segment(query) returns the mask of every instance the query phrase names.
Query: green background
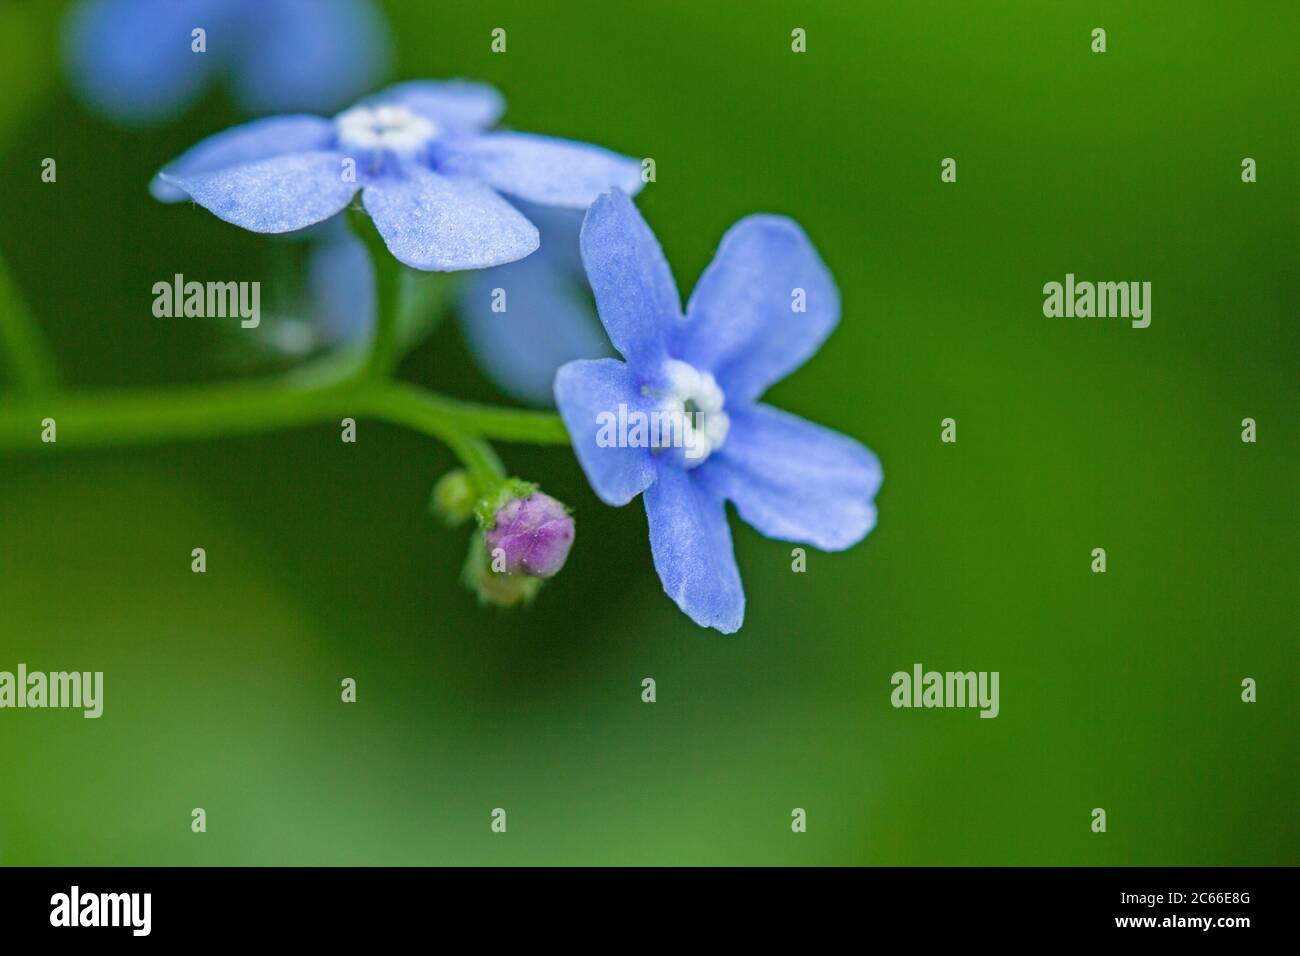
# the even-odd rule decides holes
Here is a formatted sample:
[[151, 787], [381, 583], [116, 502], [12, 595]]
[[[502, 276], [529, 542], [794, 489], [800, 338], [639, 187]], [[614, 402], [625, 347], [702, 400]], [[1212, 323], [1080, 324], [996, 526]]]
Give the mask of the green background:
[[[744, 629], [729, 638], [695, 627], [664, 595], [652, 567], [640, 503], [616, 511], [598, 503], [566, 448], [502, 447], [509, 467], [575, 507], [579, 534], [568, 566], [526, 613], [480, 609], [456, 581], [466, 539], [424, 514], [429, 487], [453, 460], [428, 438], [363, 420], [357, 445], [342, 445], [334, 427], [144, 449], [40, 451], [0, 458], [0, 668], [104, 670], [105, 716], [93, 722], [72, 711], [0, 711], [0, 862], [7, 864], [770, 864], [1295, 864], [1300, 856], [1297, 761], [1297, 53], [1296, 3], [464, 3], [392, 3], [401, 78], [464, 76], [494, 82], [508, 98], [508, 124], [656, 158], [658, 179], [638, 198], [686, 295], [731, 223], [755, 210], [789, 214], [805, 227], [840, 283], [844, 319], [821, 353], [768, 395], [773, 403], [859, 438], [885, 466], [878, 529], [846, 554], [809, 553], [806, 574], [791, 574], [791, 548], [732, 521], [749, 604]], [[239, 120], [218, 90], [185, 118], [150, 132], [116, 130], [89, 116], [67, 91], [57, 71], [58, 3], [17, 3], [0, 11], [0, 246], [72, 381], [83, 387], [215, 379], [236, 374], [218, 322], [153, 319], [151, 284], [172, 275], [269, 279], [273, 245], [189, 206], [159, 206], [144, 190], [151, 172], [194, 141]], [[890, 707], [890, 675], [919, 661], [928, 669], [1000, 671], [1001, 716]], [[1043, 317], [1041, 286], [1069, 272], [1082, 279], [1151, 281], [1153, 323]], [[403, 376], [463, 395], [497, 401], [447, 321], [403, 366]], [[489, 833], [491, 808], [508, 809], [508, 834]], [[208, 574], [190, 573], [190, 548], [207, 548]], [[489, 32], [508, 29], [508, 53], [489, 53]], [[58, 158], [58, 183], [39, 182], [43, 157]], [[1089, 573], [1092, 548], [1107, 548], [1108, 573]], [[343, 676], [358, 680], [357, 704], [339, 702]], [[957, 158], [957, 183], [940, 183], [940, 159]], [[208, 833], [190, 833], [192, 807], [207, 809]], [[1258, 160], [1258, 183], [1240, 182], [1242, 157]], [[791, 808], [807, 809], [808, 833], [791, 833]], [[1108, 833], [1091, 833], [1091, 808], [1107, 809]], [[1258, 680], [1258, 703], [1240, 702], [1242, 678]], [[939, 420], [951, 416], [960, 441], [942, 445]], [[1108, 30], [1108, 52], [1090, 52], [1090, 30]], [[807, 54], [790, 52], [793, 27], [807, 29]], [[657, 679], [658, 703], [640, 702], [644, 676]], [[1245, 416], [1258, 420], [1258, 443], [1239, 440]]]

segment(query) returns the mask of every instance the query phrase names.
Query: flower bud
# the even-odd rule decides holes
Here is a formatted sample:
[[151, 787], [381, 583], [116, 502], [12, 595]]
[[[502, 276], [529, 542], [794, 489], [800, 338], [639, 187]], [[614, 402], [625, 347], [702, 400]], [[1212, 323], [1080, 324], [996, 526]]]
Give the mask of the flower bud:
[[476, 501], [475, 489], [471, 477], [463, 470], [454, 470], [439, 478], [432, 491], [429, 510], [449, 527], [455, 527], [463, 523], [473, 515]]
[[564, 565], [574, 539], [575, 525], [565, 506], [553, 497], [532, 489], [527, 495], [508, 494], [484, 525], [484, 541], [491, 571], [508, 575], [549, 578], [558, 573]]
[[462, 577], [464, 584], [477, 595], [480, 603], [506, 607], [531, 603], [544, 583], [541, 579], [522, 575], [510, 575], [493, 571], [486, 553], [482, 535], [476, 535], [472, 538]]

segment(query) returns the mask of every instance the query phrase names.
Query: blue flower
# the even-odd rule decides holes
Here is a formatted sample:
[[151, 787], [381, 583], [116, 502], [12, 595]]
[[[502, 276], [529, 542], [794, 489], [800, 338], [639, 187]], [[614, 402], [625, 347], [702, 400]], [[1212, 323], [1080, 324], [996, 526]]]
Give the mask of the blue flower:
[[[339, 108], [375, 84], [386, 71], [390, 44], [387, 26], [372, 0], [89, 0], [73, 9], [65, 33], [65, 57], [72, 86], [93, 109], [111, 120], [142, 125], [174, 117], [193, 104], [218, 76], [230, 84], [236, 103], [248, 112], [258, 114], [300, 110], [327, 111]], [[194, 30], [202, 29], [204, 52], [196, 52]]]
[[742, 625], [745, 601], [725, 511], [730, 500], [744, 520], [768, 537], [839, 551], [860, 541], [876, 524], [874, 498], [883, 477], [877, 457], [853, 440], [757, 401], [766, 388], [799, 367], [814, 354], [839, 320], [839, 295], [831, 276], [799, 225], [782, 217], [755, 214], [730, 228], [682, 314], [677, 289], [658, 242], [628, 197], [616, 191], [601, 197], [589, 210], [581, 232], [581, 252], [604, 327], [626, 362], [610, 359], [571, 362], [558, 370], [555, 397], [583, 470], [597, 495], [609, 505], [623, 505], [643, 491], [654, 564], [667, 594], [697, 623], [731, 634]]
[[374, 269], [364, 243], [352, 233], [338, 216], [321, 227], [308, 252], [306, 277], [310, 316], [316, 337], [327, 347], [346, 346], [368, 341], [372, 333], [376, 316]]
[[554, 374], [560, 366], [575, 359], [611, 356], [613, 352], [599, 325], [579, 253], [579, 233], [583, 216], [582, 211], [520, 204], [521, 211], [540, 228], [541, 249], [520, 261], [472, 273], [462, 286], [457, 311], [463, 336], [481, 368], [499, 389], [522, 402], [538, 406], [552, 406]]
[[[537, 252], [519, 261], [468, 273], [457, 297], [457, 315], [466, 344], [487, 377], [506, 394], [535, 406], [553, 406], [553, 381], [556, 370], [570, 360], [613, 355], [597, 317], [579, 254], [578, 239], [583, 212], [520, 202], [517, 206], [538, 227], [542, 245]], [[374, 269], [364, 244], [338, 216], [300, 233], [288, 234], [308, 241], [302, 321], [282, 320], [275, 328], [264, 322], [273, 347], [283, 355], [300, 355], [322, 348], [345, 348], [369, 341], [375, 321]], [[507, 311], [493, 311], [499, 290]]]
[[226, 221], [259, 233], [290, 232], [318, 223], [343, 210], [360, 190], [363, 204], [394, 257], [410, 267], [433, 271], [477, 269], [517, 260], [538, 249], [538, 230], [501, 193], [543, 205], [585, 208], [603, 191], [616, 186], [633, 192], [642, 186], [638, 162], [591, 145], [518, 132], [487, 132], [504, 110], [501, 95], [490, 86], [460, 81], [438, 82], [419, 81], [396, 85], [329, 120], [305, 114], [259, 119], [205, 139], [162, 170], [150, 186], [156, 199], [175, 202], [188, 197]]

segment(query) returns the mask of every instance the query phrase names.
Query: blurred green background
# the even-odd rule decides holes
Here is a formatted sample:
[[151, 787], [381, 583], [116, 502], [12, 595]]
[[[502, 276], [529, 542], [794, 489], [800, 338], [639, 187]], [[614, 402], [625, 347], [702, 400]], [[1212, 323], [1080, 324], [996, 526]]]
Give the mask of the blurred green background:
[[[687, 294], [728, 226], [755, 210], [793, 215], [817, 244], [843, 291], [843, 322], [821, 353], [768, 396], [773, 403], [857, 437], [880, 454], [885, 470], [878, 530], [846, 554], [809, 553], [807, 573], [791, 574], [790, 549], [732, 521], [748, 599], [746, 627], [732, 638], [696, 628], [664, 595], [651, 565], [643, 509], [601, 506], [566, 448], [502, 447], [508, 465], [576, 508], [578, 540], [566, 569], [523, 614], [480, 609], [456, 581], [466, 542], [425, 515], [428, 489], [453, 459], [426, 437], [363, 421], [356, 446], [329, 427], [158, 448], [6, 455], [0, 462], [0, 668], [104, 670], [106, 714], [96, 722], [69, 711], [0, 711], [0, 862], [7, 864], [1294, 864], [1300, 861], [1297, 676], [1297, 53], [1300, 7], [1292, 3], [1087, 3], [461, 2], [387, 4], [400, 48], [396, 78], [464, 76], [494, 82], [508, 98], [507, 123], [657, 159], [658, 180], [638, 199]], [[186, 118], [151, 132], [121, 132], [89, 116], [69, 94], [57, 70], [58, 2], [0, 7], [0, 247], [72, 382], [85, 387], [217, 379], [233, 374], [218, 322], [153, 319], [151, 283], [172, 275], [270, 277], [271, 244], [191, 207], [154, 204], [144, 189], [153, 170], [195, 141], [240, 119], [218, 90]], [[890, 674], [912, 666], [1001, 672], [1001, 716], [890, 707]], [[1153, 323], [1043, 318], [1041, 285], [1069, 272], [1083, 279], [1152, 281]], [[403, 376], [466, 396], [500, 401], [470, 362], [451, 321], [404, 365]], [[489, 833], [491, 808], [508, 809], [508, 834]], [[1091, 548], [1107, 548], [1109, 573], [1089, 573]], [[190, 573], [190, 548], [207, 548], [208, 574]], [[340, 703], [339, 681], [357, 678], [359, 702]], [[38, 179], [45, 156], [58, 158], [58, 184]], [[940, 419], [958, 421], [957, 444], [939, 442]], [[508, 29], [508, 53], [488, 51], [495, 26]], [[191, 808], [206, 808], [208, 833], [190, 833]], [[940, 183], [940, 160], [957, 158], [957, 183]], [[808, 833], [791, 833], [791, 808], [807, 809]], [[1091, 833], [1091, 808], [1107, 809], [1108, 833]], [[1239, 181], [1244, 156], [1258, 160], [1258, 183]], [[1245, 416], [1258, 420], [1258, 444], [1239, 441]], [[1258, 680], [1258, 703], [1240, 702], [1242, 678]], [[791, 28], [807, 30], [807, 54], [790, 52]], [[1090, 52], [1090, 30], [1107, 29], [1108, 52]], [[639, 700], [645, 676], [658, 681], [658, 703]]]

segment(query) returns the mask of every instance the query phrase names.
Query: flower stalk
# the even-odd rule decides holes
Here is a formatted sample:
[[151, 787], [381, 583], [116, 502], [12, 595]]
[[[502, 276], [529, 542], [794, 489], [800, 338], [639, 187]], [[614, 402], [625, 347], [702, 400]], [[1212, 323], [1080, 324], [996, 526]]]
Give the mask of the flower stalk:
[[389, 252], [374, 223], [363, 210], [355, 206], [347, 210], [348, 223], [355, 235], [364, 243], [374, 269], [376, 316], [372, 342], [366, 363], [361, 372], [362, 377], [372, 379], [384, 378], [392, 372], [400, 358], [399, 345], [399, 327], [403, 306], [403, 267]]
[[[269, 382], [57, 393], [40, 398], [24, 397], [0, 405], [0, 451], [10, 452], [148, 444], [253, 434], [293, 427], [337, 423], [344, 417], [367, 417], [404, 426], [447, 443], [479, 483], [495, 482], [505, 473], [487, 441], [494, 440], [536, 444], [568, 444], [567, 433], [556, 415], [458, 401], [414, 385], [388, 380], [355, 382], [297, 390], [276, 379]], [[50, 417], [58, 423], [57, 444], [41, 443], [41, 421]]]
[[[307, 367], [267, 381], [95, 391], [60, 391], [58, 374], [38, 330], [17, 293], [5, 263], [0, 259], [0, 351], [17, 397], [0, 404], [0, 452], [132, 445], [217, 438], [340, 421], [346, 417], [368, 417], [408, 427], [443, 441], [461, 460], [478, 495], [488, 495], [507, 475], [489, 441], [493, 439], [525, 443], [568, 444], [567, 432], [556, 415], [458, 401], [391, 377], [401, 353], [400, 319], [403, 302], [403, 267], [389, 255], [377, 231], [363, 213], [354, 213], [353, 223], [373, 258], [377, 288], [378, 322], [371, 346], [357, 373], [341, 380], [333, 374], [314, 376]], [[49, 445], [41, 440], [42, 422], [52, 418], [57, 426], [57, 441]]]

